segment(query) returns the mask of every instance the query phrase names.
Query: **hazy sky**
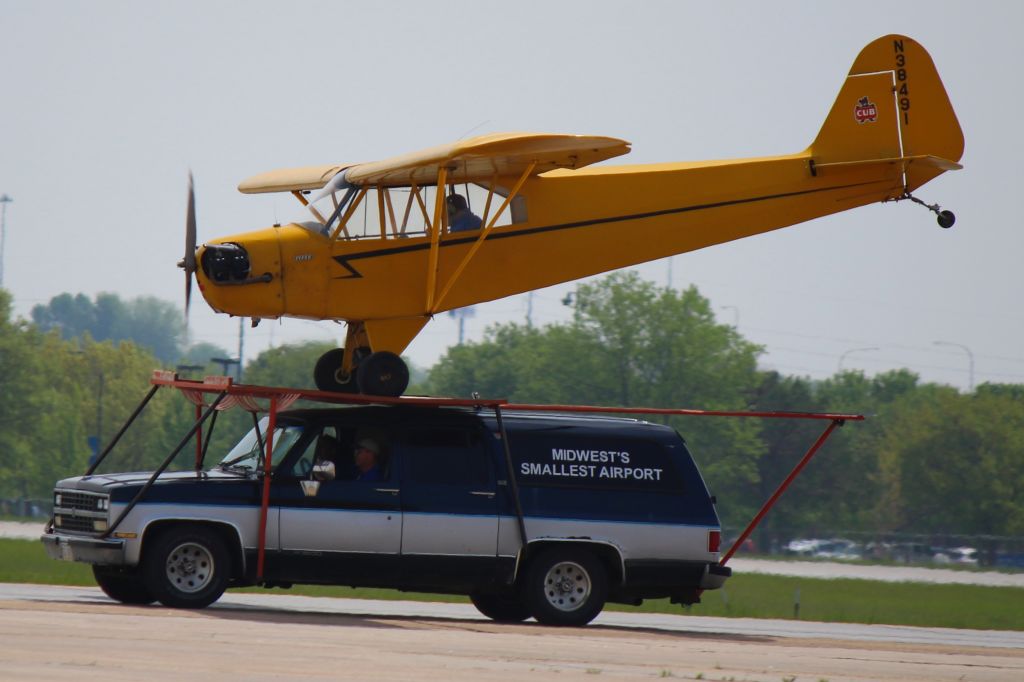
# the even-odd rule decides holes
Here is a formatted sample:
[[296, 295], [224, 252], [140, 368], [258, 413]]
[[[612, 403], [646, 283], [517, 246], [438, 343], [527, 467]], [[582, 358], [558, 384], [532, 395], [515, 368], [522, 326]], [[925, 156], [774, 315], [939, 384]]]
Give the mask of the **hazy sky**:
[[[0, 2], [0, 194], [9, 194], [4, 279], [20, 315], [62, 292], [142, 294], [183, 301], [183, 222], [188, 168], [196, 174], [199, 240], [261, 227], [295, 216], [297, 204], [289, 195], [244, 196], [235, 189], [241, 179], [273, 168], [378, 159], [476, 134], [515, 130], [609, 135], [630, 140], [635, 151], [615, 163], [699, 160], [797, 152], [812, 141], [858, 51], [887, 32], [908, 34], [930, 50], [967, 137], [963, 171], [946, 174], [918, 191], [920, 197], [957, 213], [953, 230], [938, 229], [932, 213], [908, 203], [870, 206], [769, 234], [644, 265], [640, 274], [660, 285], [695, 286], [712, 301], [719, 318], [765, 348], [762, 365], [790, 374], [827, 377], [841, 365], [869, 373], [907, 366], [926, 379], [967, 387], [968, 354], [935, 341], [963, 344], [974, 354], [975, 382], [1024, 382], [1024, 284], [1021, 186], [1024, 4], [1001, 2], [552, 2], [100, 2]], [[340, 339], [337, 325], [285, 319], [246, 332], [246, 358], [270, 346], [302, 339]], [[236, 349], [238, 321], [212, 313], [198, 294], [192, 305], [192, 338]], [[429, 367], [456, 338], [456, 322], [439, 315], [406, 351], [417, 364]], [[526, 295], [481, 305], [466, 326], [467, 338], [477, 341], [490, 323], [527, 318]], [[572, 284], [535, 293], [532, 322], [543, 325], [570, 317], [561, 300]]]

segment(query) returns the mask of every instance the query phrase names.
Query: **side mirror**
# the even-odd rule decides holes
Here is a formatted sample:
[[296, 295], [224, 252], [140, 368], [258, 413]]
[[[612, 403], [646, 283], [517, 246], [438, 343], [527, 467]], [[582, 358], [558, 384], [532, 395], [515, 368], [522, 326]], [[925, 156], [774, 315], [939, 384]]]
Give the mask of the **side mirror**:
[[336, 476], [336, 472], [334, 463], [330, 461], [320, 461], [313, 466], [312, 471], [312, 478], [317, 481], [330, 481], [334, 480]]

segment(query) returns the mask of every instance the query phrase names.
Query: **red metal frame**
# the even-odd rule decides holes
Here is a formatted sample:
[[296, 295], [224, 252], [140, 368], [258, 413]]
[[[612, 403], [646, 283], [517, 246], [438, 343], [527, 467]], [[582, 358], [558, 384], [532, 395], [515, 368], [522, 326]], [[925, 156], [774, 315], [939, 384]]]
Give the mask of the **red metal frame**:
[[[488, 408], [500, 411], [581, 413], [604, 413], [778, 419], [826, 420], [831, 422], [824, 431], [764, 504], [719, 562], [725, 565], [836, 429], [848, 421], [863, 421], [866, 417], [856, 414], [762, 411], [740, 411], [663, 408], [530, 404], [509, 403], [506, 399], [465, 399], [422, 397], [389, 397], [334, 393], [315, 390], [236, 384], [228, 377], [208, 377], [202, 381], [179, 379], [174, 371], [154, 371], [151, 383], [155, 386], [170, 386], [186, 391], [202, 393], [225, 393], [229, 396], [269, 399], [266, 456], [260, 515], [257, 566], [257, 581], [262, 579], [265, 563], [267, 517], [269, 506], [271, 459], [278, 406], [283, 400], [290, 404], [297, 398], [335, 404], [419, 405], [423, 406]], [[197, 441], [197, 462], [202, 453]], [[256, 409], [250, 404], [245, 409]]]

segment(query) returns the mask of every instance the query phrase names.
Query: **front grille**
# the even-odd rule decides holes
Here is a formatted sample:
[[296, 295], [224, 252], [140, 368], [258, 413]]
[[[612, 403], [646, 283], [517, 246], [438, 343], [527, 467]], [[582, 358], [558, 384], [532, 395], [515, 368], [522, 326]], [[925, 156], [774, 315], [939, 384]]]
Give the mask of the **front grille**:
[[108, 518], [109, 495], [104, 494], [57, 488], [54, 492], [54, 529], [58, 531], [77, 533], [97, 533], [106, 530]]
[[58, 530], [70, 532], [91, 533], [96, 532], [94, 525], [94, 519], [67, 515], [57, 514], [54, 518], [54, 528]]
[[102, 500], [108, 499], [109, 496], [102, 494], [70, 490], [59, 489], [55, 491], [54, 504], [55, 508], [84, 511], [102, 511], [101, 504]]

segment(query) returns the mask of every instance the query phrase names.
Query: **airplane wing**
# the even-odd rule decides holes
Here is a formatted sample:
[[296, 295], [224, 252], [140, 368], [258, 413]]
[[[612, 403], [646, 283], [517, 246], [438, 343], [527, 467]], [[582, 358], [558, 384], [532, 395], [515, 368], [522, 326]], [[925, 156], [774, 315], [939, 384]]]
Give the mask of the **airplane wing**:
[[299, 191], [320, 189], [341, 170], [348, 168], [346, 180], [352, 184], [362, 186], [404, 186], [435, 183], [439, 166], [448, 167], [448, 181], [457, 183], [489, 180], [495, 176], [519, 176], [530, 164], [536, 162], [533, 175], [560, 168], [575, 169], [628, 153], [631, 143], [617, 138], [560, 134], [518, 133], [499, 133], [475, 137], [375, 162], [352, 165], [335, 164], [275, 170], [250, 177], [239, 184], [238, 191], [248, 194]]
[[495, 176], [519, 176], [533, 163], [537, 163], [531, 174], [538, 174], [558, 168], [576, 169], [630, 152], [630, 143], [620, 139], [607, 137], [558, 134], [524, 133], [499, 133], [475, 137], [453, 143], [430, 148], [385, 160], [357, 165], [347, 169], [346, 180], [355, 185], [407, 186], [413, 184], [430, 184], [436, 181], [438, 169], [443, 166], [448, 168], [448, 182], [488, 181]]
[[299, 191], [321, 189], [332, 177], [347, 166], [335, 164], [331, 165], [313, 166], [297, 168], [281, 169], [263, 173], [248, 178], [239, 184], [238, 188], [240, 192], [248, 194]]

